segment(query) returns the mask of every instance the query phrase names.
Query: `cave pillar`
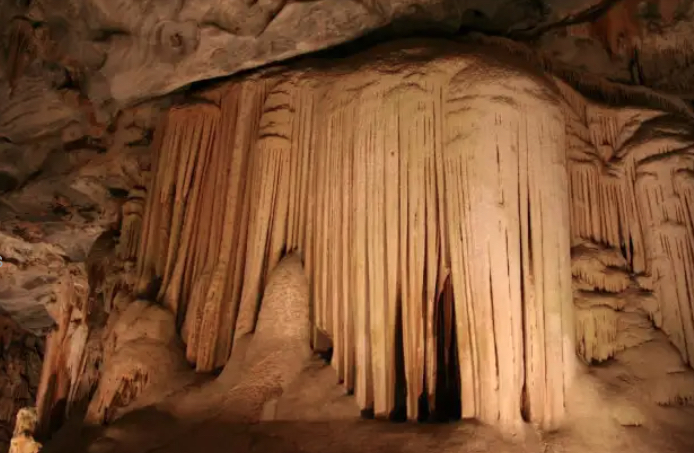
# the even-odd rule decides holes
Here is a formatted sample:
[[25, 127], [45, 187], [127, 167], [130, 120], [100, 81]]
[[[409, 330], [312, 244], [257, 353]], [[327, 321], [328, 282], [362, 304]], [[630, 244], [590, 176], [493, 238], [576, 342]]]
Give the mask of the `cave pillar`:
[[473, 64], [454, 75], [449, 86], [444, 107], [445, 124], [443, 158], [451, 271], [454, 291], [460, 368], [462, 415], [515, 431], [525, 419], [545, 429], [557, 428], [564, 414], [565, 392], [573, 374], [574, 360], [570, 252], [570, 218], [563, 115], [549, 88], [530, 77], [514, 75], [491, 66]]

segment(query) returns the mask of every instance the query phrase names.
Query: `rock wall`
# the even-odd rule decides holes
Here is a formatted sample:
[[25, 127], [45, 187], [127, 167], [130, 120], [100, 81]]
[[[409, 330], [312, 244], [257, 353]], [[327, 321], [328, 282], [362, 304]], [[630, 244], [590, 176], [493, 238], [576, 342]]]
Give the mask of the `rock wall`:
[[[442, 388], [438, 376], [450, 359], [457, 363], [462, 415], [515, 431], [527, 420], [549, 430], [561, 424], [574, 371], [575, 352], [587, 362], [602, 361], [655, 338], [651, 322], [668, 335], [684, 362], [691, 364], [690, 342], [692, 257], [691, 145], [692, 113], [682, 101], [585, 77], [580, 80], [517, 45], [478, 37], [472, 41], [399, 41], [341, 60], [309, 60], [224, 82], [198, 92], [166, 114], [152, 141], [152, 178], [146, 192], [134, 187], [122, 209], [120, 240], [104, 254], [104, 260], [88, 269], [91, 291], [98, 288], [100, 317], [63, 318], [50, 339], [40, 392], [39, 417], [49, 417], [63, 398], [70, 409], [98, 386], [87, 420], [101, 424], [158, 398], [167, 398], [195, 380], [181, 364], [183, 357], [201, 373], [225, 369], [212, 388], [234, 390], [242, 401], [258, 387], [223, 378], [241, 369], [260, 329], [259, 306], [271, 274], [284, 254], [295, 251], [302, 259], [310, 290], [313, 342], [327, 334], [333, 346], [332, 365], [362, 410], [383, 418], [402, 408], [410, 419], [434, 408]], [[262, 391], [263, 398], [250, 398], [254, 415], [274, 393]], [[171, 406], [182, 413], [198, 410], [193, 403]], [[169, 355], [157, 362], [149, 358], [155, 350]], [[675, 400], [683, 395], [664, 394], [659, 400]], [[106, 368], [92, 367], [103, 358]], [[123, 339], [129, 328], [138, 334]], [[404, 408], [397, 396], [406, 393]]]

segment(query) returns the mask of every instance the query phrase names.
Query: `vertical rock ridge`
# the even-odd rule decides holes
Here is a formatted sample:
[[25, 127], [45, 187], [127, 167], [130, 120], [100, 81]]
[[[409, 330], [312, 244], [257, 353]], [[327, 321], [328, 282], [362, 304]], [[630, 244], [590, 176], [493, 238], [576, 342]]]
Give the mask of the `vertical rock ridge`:
[[[694, 234], [691, 228], [691, 173], [694, 163], [691, 152], [690, 120], [658, 111], [632, 108], [620, 109], [597, 106], [589, 102], [576, 100], [566, 110], [571, 201], [572, 235], [574, 244], [592, 241], [614, 250], [621, 250], [625, 258], [625, 263], [603, 262], [608, 268], [588, 263], [583, 253], [574, 253], [574, 270], [583, 282], [591, 282], [595, 287], [615, 293], [622, 293], [632, 285], [629, 275], [613, 271], [618, 266], [635, 275], [647, 276], [654, 282], [651, 288], [657, 301], [659, 317], [656, 323], [669, 337], [687, 363], [693, 363], [694, 327], [694, 294], [691, 290], [694, 265]], [[613, 317], [596, 312], [580, 314], [584, 322], [595, 323], [595, 329], [608, 331], [615, 335]], [[601, 340], [591, 334], [581, 340], [598, 343], [582, 346], [580, 351], [602, 350]], [[607, 358], [613, 353], [601, 352], [594, 356]], [[586, 324], [580, 324], [577, 330], [582, 331]], [[595, 355], [587, 352], [588, 358]]]
[[[201, 372], [223, 367], [230, 355], [243, 354], [243, 340], [255, 330], [259, 305], [267, 277], [286, 252], [295, 251], [302, 257], [309, 284], [314, 328], [326, 333], [333, 341], [333, 365], [343, 386], [354, 393], [360, 408], [386, 418], [396, 407], [397, 320], [401, 318], [407, 417], [418, 417], [420, 396], [436, 401], [437, 339], [452, 337], [452, 318], [437, 322], [437, 313], [455, 314], [456, 352], [459, 367], [462, 415], [516, 431], [524, 418], [549, 430], [560, 424], [573, 375], [576, 339], [584, 356], [605, 357], [615, 340], [615, 316], [584, 307], [573, 316], [571, 246], [586, 240], [624, 251], [624, 264], [633, 274], [652, 275], [664, 329], [685, 356], [694, 350], [691, 315], [683, 323], [681, 314], [691, 313], [692, 233], [690, 155], [672, 142], [655, 145], [639, 135], [657, 127], [658, 112], [634, 109], [613, 110], [595, 105], [525, 68], [489, 59], [471, 51], [442, 54], [423, 47], [370, 56], [370, 62], [328, 70], [320, 67], [263, 73], [230, 82], [219, 91], [219, 105], [189, 105], [171, 111], [160, 137], [139, 251], [141, 282], [162, 279], [159, 298], [178, 315], [189, 361]], [[583, 279], [616, 292], [629, 286], [623, 274]], [[584, 278], [594, 268], [574, 255], [573, 274]], [[452, 306], [438, 310], [442, 293]], [[674, 184], [664, 176], [678, 171]]]

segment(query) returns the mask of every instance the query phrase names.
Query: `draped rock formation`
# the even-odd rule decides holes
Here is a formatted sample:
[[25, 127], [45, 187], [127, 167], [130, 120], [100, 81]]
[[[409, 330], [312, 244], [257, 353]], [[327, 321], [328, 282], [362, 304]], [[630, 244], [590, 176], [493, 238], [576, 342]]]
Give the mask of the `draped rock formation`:
[[[589, 335], [587, 348], [599, 347], [617, 350], [625, 348], [615, 344], [617, 333], [615, 311], [622, 312], [621, 323], [627, 322], [623, 312], [629, 312], [629, 304], [665, 332], [688, 364], [694, 363], [694, 224], [694, 157], [692, 153], [693, 138], [691, 134], [692, 119], [675, 113], [633, 108], [596, 106], [578, 100], [567, 111], [569, 123], [567, 148], [572, 202], [572, 232], [574, 247], [574, 276], [578, 278], [577, 295], [578, 318], [598, 316], [587, 323], [595, 323], [596, 335], [612, 337], [599, 339]], [[613, 352], [603, 351], [594, 357], [602, 359], [612, 356]], [[587, 314], [586, 308], [601, 307]]]
[[[153, 135], [151, 181], [131, 188], [122, 203], [118, 238], [102, 234], [87, 258], [88, 293], [67, 284], [62, 318], [49, 338], [38, 406], [41, 424], [88, 401], [87, 422], [107, 423], [148, 404], [169, 415], [234, 423], [274, 418], [274, 402], [306, 363], [309, 348], [330, 350], [337, 378], [367, 416], [422, 418], [453, 400], [462, 418], [475, 418], [515, 433], [525, 421], [551, 431], [565, 418], [577, 356], [589, 364], [617, 358], [636, 365], [652, 401], [664, 406], [694, 401], [692, 353], [694, 266], [692, 112], [686, 104], [645, 90], [632, 89], [574, 74], [506, 41], [478, 37], [465, 43], [449, 41], [400, 41], [338, 60], [312, 59], [204, 87], [168, 111]], [[657, 360], [660, 366], [647, 369], [642, 360]]]
[[[493, 58], [466, 46], [439, 52], [432, 46], [415, 45], [402, 51], [390, 45], [330, 68], [317, 62], [296, 70], [272, 71], [229, 83], [203, 94], [198, 103], [174, 108], [157, 134], [154, 177], [146, 206], [139, 260], [140, 291], [159, 279], [158, 299], [177, 315], [190, 362], [201, 372], [222, 366], [254, 328], [259, 299], [267, 276], [284, 252], [296, 250], [303, 257], [310, 282], [314, 325], [331, 336], [334, 349], [332, 362], [343, 385], [354, 392], [361, 408], [386, 417], [395, 407], [397, 362], [403, 362], [408, 417], [418, 416], [420, 395], [435, 405], [438, 338], [451, 333], [438, 327], [439, 306], [447, 287], [454, 304], [443, 324], [456, 324], [463, 415], [512, 429], [522, 423], [522, 416], [549, 429], [561, 420], [573, 369], [573, 347], [568, 188], [565, 147], [565, 123], [558, 90], [545, 76], [511, 57]], [[402, 341], [403, 354], [396, 354], [395, 344]]]
[[[135, 409], [150, 405], [155, 412], [149, 418], [145, 409], [145, 422], [126, 436], [117, 422], [107, 428], [95, 439], [78, 436], [79, 442], [70, 444], [69, 451], [98, 451], [102, 452], [145, 451], [162, 448], [200, 449], [196, 435], [212, 427], [221, 425], [233, 429], [236, 424], [252, 423], [273, 418], [277, 400], [302, 371], [310, 356], [309, 287], [300, 257], [291, 255], [283, 258], [269, 274], [255, 331], [247, 337], [243, 350], [232, 357], [216, 379], [194, 379], [190, 368], [175, 368], [180, 362], [166, 364], [164, 360], [177, 358], [183, 362], [185, 356], [171, 336], [175, 324], [165, 319], [172, 314], [159, 305], [137, 300], [124, 307], [116, 308], [114, 325], [110, 330], [107, 343], [110, 353], [106, 354], [106, 367], [87, 416], [87, 422], [101, 422], [104, 415], [112, 421]], [[191, 420], [202, 421], [202, 425], [184, 423]], [[185, 427], [177, 428], [179, 422]]]

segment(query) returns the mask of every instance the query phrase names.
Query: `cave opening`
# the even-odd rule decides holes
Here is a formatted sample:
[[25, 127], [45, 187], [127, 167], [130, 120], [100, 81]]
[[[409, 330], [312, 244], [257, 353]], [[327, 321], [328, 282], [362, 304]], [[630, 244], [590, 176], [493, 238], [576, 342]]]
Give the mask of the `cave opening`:
[[395, 384], [394, 407], [389, 415], [389, 419], [394, 422], [407, 422], [407, 392], [404, 345], [402, 311], [402, 302], [399, 298], [397, 302], [395, 325], [395, 343], [394, 348], [395, 362]]

